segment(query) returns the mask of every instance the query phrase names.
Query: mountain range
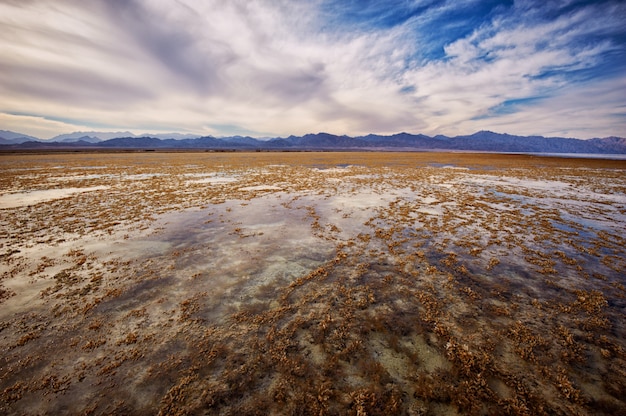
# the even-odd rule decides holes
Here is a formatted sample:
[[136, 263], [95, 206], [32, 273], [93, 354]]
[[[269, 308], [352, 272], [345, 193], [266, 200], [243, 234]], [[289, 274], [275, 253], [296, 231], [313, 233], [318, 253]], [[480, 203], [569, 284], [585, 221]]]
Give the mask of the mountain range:
[[81, 132], [76, 132], [58, 135], [50, 139], [45, 140], [24, 134], [5, 130], [0, 130], [0, 145], [5, 144], [19, 144], [30, 141], [49, 143], [55, 142], [60, 143], [73, 143], [81, 141], [92, 143], [96, 143], [116, 138], [127, 137], [133, 137], [137, 138], [144, 137], [151, 137], [163, 139], [193, 139], [201, 137], [200, 135], [175, 133], [157, 134], [147, 134], [136, 135], [128, 131], [120, 132], [99, 132], [95, 131]]
[[392, 135], [340, 136], [327, 133], [308, 134], [301, 136], [291, 136], [284, 138], [257, 139], [246, 136], [235, 136], [218, 138], [210, 136], [201, 136], [180, 133], [135, 135], [129, 132], [108, 133], [92, 132], [79, 132], [57, 136], [49, 140], [44, 140], [18, 133], [0, 130], [0, 149], [90, 149], [198, 149], [231, 150], [374, 150], [382, 151], [401, 150], [440, 150], [539, 153], [579, 153], [602, 154], [626, 154], [626, 139], [618, 137], [597, 138], [586, 140], [559, 137], [521, 136], [482, 131], [470, 135], [451, 137], [440, 135], [432, 137], [421, 134], [400, 133]]

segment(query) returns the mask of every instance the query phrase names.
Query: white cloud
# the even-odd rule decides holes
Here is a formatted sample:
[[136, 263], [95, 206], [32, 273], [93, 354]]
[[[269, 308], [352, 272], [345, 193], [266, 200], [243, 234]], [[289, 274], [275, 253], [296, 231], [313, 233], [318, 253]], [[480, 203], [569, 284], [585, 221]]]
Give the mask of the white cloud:
[[[556, 20], [530, 23], [521, 16], [507, 17], [513, 21], [497, 20], [491, 25], [483, 26], [467, 37], [445, 46], [447, 60], [435, 61], [405, 74], [406, 83], [416, 85], [415, 94], [420, 100], [421, 108], [430, 124], [425, 132], [434, 133], [443, 131], [449, 134], [462, 134], [479, 129], [488, 129], [495, 125], [501, 125], [508, 131], [514, 128], [514, 132], [533, 130], [540, 133], [544, 125], [546, 133], [555, 131], [555, 122], [551, 120], [549, 114], [557, 116], [564, 110], [563, 105], [568, 101], [561, 99], [564, 87], [572, 84], [566, 72], [588, 68], [596, 64], [600, 55], [616, 47], [606, 41], [587, 46], [579, 40], [601, 29], [597, 24], [585, 25], [590, 13], [586, 11]], [[514, 117], [492, 114], [491, 109], [510, 100], [530, 98], [542, 96], [554, 96], [548, 102], [559, 103], [558, 109], [544, 105], [540, 107], [543, 116], [527, 122], [534, 126], [525, 128], [517, 122], [507, 130], [507, 121]], [[560, 131], [566, 131], [565, 126], [572, 125], [571, 132], [587, 133], [591, 125], [597, 125], [597, 119], [587, 119], [579, 110], [578, 115], [583, 117], [585, 127], [576, 128], [573, 123], [561, 117], [557, 117], [562, 126]], [[624, 122], [614, 117], [602, 131], [616, 133], [615, 126]], [[578, 103], [568, 102], [572, 108], [588, 106], [589, 101], [583, 99]], [[569, 100], [578, 87], [574, 84], [566, 89]], [[521, 117], [530, 115], [528, 108], [524, 107], [524, 113]], [[614, 19], [609, 18], [607, 24], [615, 24]]]
[[[362, 28], [356, 31], [326, 26], [318, 9], [320, 2], [296, 2], [284, 0], [212, 0], [146, 1], [104, 0], [88, 2], [63, 0], [0, 3], [0, 110], [18, 131], [35, 134], [34, 129], [50, 131], [52, 135], [74, 129], [93, 128], [139, 131], [191, 131], [203, 134], [222, 134], [224, 129], [263, 135], [283, 135], [325, 131], [342, 134], [389, 133], [400, 131], [458, 134], [498, 125], [508, 132], [519, 133], [504, 127], [508, 119], [516, 129], [523, 129], [515, 114], [495, 115], [492, 110], [508, 100], [550, 95], [563, 108], [559, 96], [578, 96], [567, 76], [545, 75], [546, 71], [569, 71], [591, 68], [616, 46], [609, 41], [585, 43], [585, 38], [615, 29], [618, 19], [612, 16], [597, 18], [604, 10], [595, 6], [554, 20], [537, 20], [537, 9], [524, 9], [518, 4], [514, 14], [498, 17], [465, 37], [445, 45], [445, 60], [422, 62], [418, 52], [425, 41], [419, 30], [429, 18], [450, 9], [452, 3], [432, 8], [393, 28]], [[22, 128], [11, 113], [37, 115], [34, 119], [26, 118]], [[607, 130], [615, 131], [624, 122], [610, 117]], [[556, 126], [544, 116], [545, 131], [555, 131]], [[581, 132], [593, 125], [590, 119]]]
[[2, 126], [2, 130], [14, 131], [19, 133], [31, 135], [35, 137], [47, 139], [60, 134], [59, 132], [71, 132], [77, 130], [88, 130], [88, 127], [52, 120], [46, 119], [42, 117], [23, 115], [16, 115], [0, 113], [0, 126]]
[[[624, 130], [615, 129], [616, 125], [624, 126], [626, 115], [626, 104], [623, 97], [626, 92], [626, 76], [619, 78], [590, 83], [584, 86], [565, 86], [554, 95], [537, 101], [533, 105], [523, 106], [522, 111], [487, 119], [492, 130], [504, 132], [513, 131], [521, 135], [537, 135], [567, 137], [572, 137], [584, 139], [617, 135], [624, 136]], [[467, 121], [466, 126], [472, 131], [481, 130], [484, 121]]]

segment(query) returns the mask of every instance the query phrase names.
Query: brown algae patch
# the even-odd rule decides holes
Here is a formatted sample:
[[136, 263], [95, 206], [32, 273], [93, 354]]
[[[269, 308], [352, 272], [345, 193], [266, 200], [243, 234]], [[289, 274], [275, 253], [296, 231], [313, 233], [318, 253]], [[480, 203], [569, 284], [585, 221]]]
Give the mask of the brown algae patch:
[[0, 412], [4, 414], [62, 413], [179, 414], [619, 414], [626, 405], [625, 283], [626, 169], [625, 162], [470, 154], [400, 153], [260, 153], [154, 153], [1, 155], [0, 194], [40, 196], [0, 208], [0, 336]]

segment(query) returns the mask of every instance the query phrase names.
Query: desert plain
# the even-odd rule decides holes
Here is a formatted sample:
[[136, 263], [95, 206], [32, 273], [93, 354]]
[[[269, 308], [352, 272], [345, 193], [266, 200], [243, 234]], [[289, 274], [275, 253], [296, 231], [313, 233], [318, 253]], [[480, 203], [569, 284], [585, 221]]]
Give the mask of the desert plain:
[[0, 414], [89, 414], [170, 415], [201, 414], [504, 415], [626, 414], [626, 161], [470, 153], [354, 152], [143, 152], [59, 153], [0, 154]]

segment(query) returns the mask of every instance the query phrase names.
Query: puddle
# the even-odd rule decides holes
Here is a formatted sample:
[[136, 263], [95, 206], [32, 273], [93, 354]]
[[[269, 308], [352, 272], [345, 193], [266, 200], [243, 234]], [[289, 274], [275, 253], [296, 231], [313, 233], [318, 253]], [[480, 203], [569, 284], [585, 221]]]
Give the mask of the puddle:
[[[264, 299], [265, 307], [270, 307], [262, 292], [288, 286], [297, 278], [307, 274], [334, 256], [334, 244], [315, 236], [309, 223], [302, 218], [302, 213], [285, 208], [272, 198], [259, 197], [243, 204], [239, 201], [231, 201], [210, 209], [184, 211], [165, 215], [159, 218], [160, 230], [148, 239], [121, 243], [120, 249], [132, 254], [134, 261], [144, 262], [149, 259], [152, 264], [158, 264], [157, 269], [151, 270], [151, 278], [160, 283], [150, 284], [150, 297], [152, 301], [161, 298], [168, 298], [170, 303], [175, 305], [199, 293], [205, 293], [199, 308], [199, 315], [216, 323], [223, 321], [226, 314], [237, 312], [248, 303]], [[106, 308], [128, 309], [124, 307], [110, 305]]]

